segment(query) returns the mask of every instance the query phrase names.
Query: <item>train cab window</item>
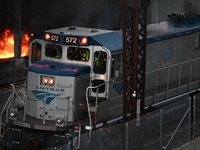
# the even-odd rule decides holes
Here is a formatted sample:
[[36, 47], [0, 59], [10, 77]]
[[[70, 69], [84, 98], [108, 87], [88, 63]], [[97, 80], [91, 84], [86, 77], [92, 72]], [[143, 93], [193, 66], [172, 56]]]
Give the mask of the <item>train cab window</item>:
[[90, 52], [89, 49], [85, 48], [73, 47], [69, 47], [67, 51], [67, 58], [70, 60], [85, 61], [89, 61], [90, 56]]
[[94, 65], [93, 70], [93, 72], [96, 74], [105, 74], [106, 72], [106, 68], [107, 56], [106, 52], [100, 51], [96, 51], [94, 54], [94, 63], [93, 67]]
[[31, 63], [33, 63], [37, 61], [41, 60], [41, 47], [42, 47], [40, 43], [34, 42], [32, 45], [31, 61]]
[[53, 44], [46, 44], [45, 50], [45, 54], [48, 58], [49, 57], [60, 59], [62, 56], [62, 46]]
[[123, 74], [123, 64], [122, 57], [122, 53], [118, 53], [120, 54], [116, 54], [112, 55], [112, 61], [111, 74], [111, 78], [118, 77], [122, 76]]
[[196, 48], [200, 48], [200, 33], [197, 33], [197, 39], [196, 44]]

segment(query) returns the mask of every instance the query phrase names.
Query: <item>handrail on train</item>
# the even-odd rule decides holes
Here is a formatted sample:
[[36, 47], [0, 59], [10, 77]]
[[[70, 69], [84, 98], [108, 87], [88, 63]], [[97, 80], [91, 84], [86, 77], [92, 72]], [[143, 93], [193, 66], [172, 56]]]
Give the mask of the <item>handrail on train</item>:
[[199, 60], [200, 60], [200, 57], [190, 60], [179, 63], [170, 65], [162, 68], [151, 71], [145, 73], [147, 74], [154, 73], [154, 72], [163, 70], [174, 67], [179, 66], [184, 64], [193, 62]]
[[[24, 104], [23, 101], [17, 92], [15, 88], [14, 84], [15, 83], [11, 84], [12, 90], [12, 95], [11, 93], [3, 108], [0, 115], [0, 137], [2, 137], [2, 133], [1, 132], [3, 123], [2, 125], [2, 116], [5, 111], [6, 111], [6, 123], [8, 120], [8, 112], [10, 108], [14, 108], [14, 96], [15, 94], [18, 98], [18, 103], [22, 105], [25, 105], [24, 107], [26, 107], [26, 100], [25, 100]], [[25, 118], [25, 110], [24, 112], [24, 120]], [[22, 92], [21, 90], [20, 92]], [[23, 93], [24, 95], [24, 92]]]
[[200, 60], [200, 56], [199, 58], [197, 58], [190, 60], [186, 61], [176, 64], [171, 65], [158, 69], [147, 72], [146, 71], [146, 75], [148, 75], [154, 73], [155, 75], [155, 79], [154, 94], [153, 103], [156, 103], [157, 101], [156, 97], [158, 85], [158, 74], [160, 71], [167, 70], [166, 74], [167, 74], [166, 91], [165, 99], [168, 99], [169, 97], [169, 92], [170, 88], [169, 90], [170, 78], [170, 70], [175, 67], [179, 67], [178, 70], [178, 80], [177, 91], [177, 95], [180, 95], [181, 81], [182, 77], [181, 79], [182, 66], [186, 64], [190, 64], [188, 71], [189, 69], [189, 74], [188, 78], [189, 76], [188, 85], [188, 91], [192, 90], [191, 89], [192, 79], [193, 75], [192, 77], [193, 67], [193, 63], [198, 61]]
[[[7, 101], [6, 102], [6, 103], [3, 108], [0, 115], [0, 137], [4, 137], [2, 135], [1, 129], [2, 131], [2, 124], [3, 126], [2, 121], [2, 116], [5, 111], [6, 110], [8, 110], [9, 106], [10, 108], [12, 98], [13, 98], [14, 93], [13, 91], [12, 95], [10, 95]], [[6, 115], [6, 122], [8, 119], [8, 117], [7, 119], [8, 115]], [[6, 108], [7, 108], [8, 109], [6, 109]]]
[[108, 83], [109, 82], [105, 82], [105, 83], [95, 86], [90, 86], [86, 88], [86, 100], [88, 112], [89, 122], [90, 126], [89, 131], [89, 135], [88, 144], [90, 142], [91, 138], [92, 123], [91, 117], [91, 113], [89, 105], [90, 105], [89, 102], [89, 96], [88, 95], [89, 89], [98, 89], [96, 90], [96, 94], [95, 109], [95, 114], [97, 110], [98, 98], [98, 93], [99, 87], [100, 87]]

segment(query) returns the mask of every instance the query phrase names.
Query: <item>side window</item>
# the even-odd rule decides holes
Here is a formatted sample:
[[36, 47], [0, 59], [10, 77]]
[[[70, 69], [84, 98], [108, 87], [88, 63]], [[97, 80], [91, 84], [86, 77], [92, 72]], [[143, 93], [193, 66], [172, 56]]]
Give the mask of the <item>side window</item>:
[[94, 65], [93, 70], [93, 72], [96, 74], [105, 74], [106, 72], [107, 55], [106, 52], [100, 51], [96, 51], [94, 54], [94, 63], [93, 67]]
[[112, 55], [112, 61], [111, 74], [111, 78], [118, 77], [122, 76], [123, 74], [123, 64], [122, 57], [122, 53], [120, 53]]
[[196, 48], [200, 48], [200, 33], [197, 33]]
[[67, 51], [67, 58], [70, 60], [85, 61], [89, 61], [90, 56], [90, 52], [89, 49], [85, 48], [73, 47], [69, 47]]
[[53, 44], [46, 44], [45, 50], [45, 54], [48, 58], [49, 57], [60, 59], [62, 56], [62, 46]]
[[37, 61], [41, 60], [41, 47], [42, 47], [40, 43], [34, 42], [32, 45], [31, 61], [31, 63], [33, 63]]

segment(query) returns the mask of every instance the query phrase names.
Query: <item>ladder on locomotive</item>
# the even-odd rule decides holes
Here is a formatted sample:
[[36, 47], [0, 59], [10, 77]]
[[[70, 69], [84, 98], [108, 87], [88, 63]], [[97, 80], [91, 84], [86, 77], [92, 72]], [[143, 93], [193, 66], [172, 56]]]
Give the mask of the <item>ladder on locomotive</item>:
[[[89, 86], [86, 90], [86, 101], [87, 103], [88, 115], [91, 129], [92, 127], [96, 127], [97, 121], [98, 105], [101, 102], [107, 100], [106, 98], [102, 97], [100, 97], [98, 96], [99, 92], [98, 92], [100, 87], [108, 83], [106, 83], [105, 81], [105, 83], [95, 86]], [[96, 95], [95, 97], [91, 96], [88, 95], [90, 95], [89, 92], [91, 92], [92, 89], [96, 89]]]

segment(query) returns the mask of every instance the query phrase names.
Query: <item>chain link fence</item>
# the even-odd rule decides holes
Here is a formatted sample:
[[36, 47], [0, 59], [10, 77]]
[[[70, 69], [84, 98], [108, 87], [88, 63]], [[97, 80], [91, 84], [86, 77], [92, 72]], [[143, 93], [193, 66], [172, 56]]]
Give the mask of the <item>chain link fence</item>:
[[193, 107], [192, 112], [193, 110], [191, 118], [192, 122], [192, 126], [193, 125], [191, 129], [191, 134], [192, 132], [191, 136], [193, 136], [190, 138], [195, 138], [200, 136], [200, 94], [197, 94], [193, 96], [192, 107]]
[[91, 137], [89, 133], [83, 134], [79, 137], [74, 137], [73, 139], [69, 140], [68, 144], [57, 147], [50, 148], [46, 150], [81, 150], [172, 150], [188, 142], [194, 138], [199, 137], [200, 135], [200, 94], [192, 94], [184, 98], [177, 99], [175, 103], [169, 105], [161, 108], [158, 110], [145, 115], [140, 117], [140, 122], [136, 119], [126, 123], [122, 123], [110, 125], [100, 128], [91, 132]]
[[[135, 120], [130, 121], [130, 122], [112, 125], [107, 126], [94, 131], [93, 130], [90, 138], [89, 134], [85, 134], [81, 135], [80, 141], [78, 137], [74, 139], [74, 149], [85, 150], [132, 150], [171, 150], [190, 141], [193, 138], [200, 136], [200, 94], [189, 96], [183, 99], [179, 99], [174, 103], [169, 105], [154, 112], [148, 114], [141, 117], [139, 125], [137, 121]], [[80, 142], [80, 146], [78, 146]]]

